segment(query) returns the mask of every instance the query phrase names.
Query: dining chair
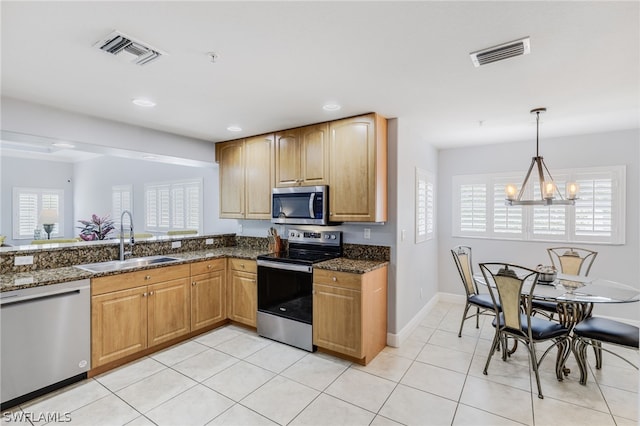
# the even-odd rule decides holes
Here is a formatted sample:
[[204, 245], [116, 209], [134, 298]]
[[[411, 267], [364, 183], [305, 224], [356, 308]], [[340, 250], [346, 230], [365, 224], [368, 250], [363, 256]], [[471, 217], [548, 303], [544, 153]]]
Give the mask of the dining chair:
[[590, 345], [597, 349], [596, 354], [596, 369], [602, 368], [602, 358], [598, 355], [599, 351], [604, 351], [612, 354], [620, 358], [628, 363], [638, 370], [638, 366], [633, 363], [619, 354], [601, 345], [605, 343], [638, 350], [639, 346], [639, 337], [640, 329], [632, 325], [609, 319], [598, 317], [588, 317], [576, 325], [573, 330], [574, 337], [572, 348], [580, 369], [580, 383], [585, 385], [587, 380], [587, 354], [586, 347]]
[[[497, 329], [484, 369], [483, 374], [487, 375], [491, 359], [495, 352], [502, 344], [505, 348], [507, 337], [523, 343], [528, 349], [531, 366], [535, 374], [539, 398], [543, 399], [539, 375], [539, 366], [547, 355], [553, 348], [557, 346], [556, 367], [556, 376], [558, 380], [563, 380], [563, 367], [571, 349], [569, 341], [569, 329], [560, 323], [532, 316], [532, 301], [539, 274], [537, 271], [521, 266], [505, 263], [481, 263], [479, 266], [487, 284], [494, 303], [501, 306], [501, 311], [495, 310], [496, 319], [491, 323]], [[536, 344], [544, 341], [553, 341], [539, 359], [536, 353]], [[507, 358], [507, 351], [502, 351], [502, 358], [505, 362]], [[531, 285], [523, 292], [524, 283]]]
[[[559, 271], [564, 274], [582, 276], [588, 276], [589, 273], [598, 252], [582, 248], [574, 247], [553, 247], [547, 249], [548, 254], [552, 264]], [[553, 302], [534, 300], [533, 305], [534, 311], [552, 319], [557, 311], [557, 304]]]
[[[458, 337], [461, 337], [464, 322], [472, 317], [476, 317], [476, 328], [479, 328], [479, 316], [485, 314], [493, 316], [495, 311], [494, 303], [491, 297], [488, 293], [480, 294], [477, 285], [473, 278], [473, 272], [471, 251], [471, 247], [465, 246], [456, 246], [451, 251], [456, 266], [466, 293], [466, 299], [465, 308], [462, 317]], [[473, 305], [476, 309], [476, 313], [467, 316], [469, 310]]]

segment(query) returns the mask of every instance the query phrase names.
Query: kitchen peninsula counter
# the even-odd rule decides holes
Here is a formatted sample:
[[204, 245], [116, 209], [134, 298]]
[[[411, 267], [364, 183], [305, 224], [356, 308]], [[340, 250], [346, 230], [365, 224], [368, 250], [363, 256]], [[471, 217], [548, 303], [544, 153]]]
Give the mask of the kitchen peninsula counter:
[[224, 247], [188, 252], [184, 252], [164, 255], [180, 259], [174, 262], [103, 272], [89, 272], [73, 266], [38, 270], [25, 272], [8, 273], [0, 275], [0, 292], [16, 290], [25, 288], [42, 286], [83, 279], [92, 278], [123, 273], [195, 262], [208, 259], [229, 257], [255, 260], [259, 254], [263, 254], [265, 250], [233, 246], [231, 247]]

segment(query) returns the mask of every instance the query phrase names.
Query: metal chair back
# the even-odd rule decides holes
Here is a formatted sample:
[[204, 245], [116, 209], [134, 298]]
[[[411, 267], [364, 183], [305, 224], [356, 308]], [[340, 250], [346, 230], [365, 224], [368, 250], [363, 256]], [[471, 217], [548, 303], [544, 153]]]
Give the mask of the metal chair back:
[[467, 296], [468, 297], [472, 295], [478, 294], [477, 285], [473, 279], [473, 273], [471, 251], [471, 247], [465, 246], [457, 246], [450, 250], [465, 289]]
[[588, 276], [588, 275], [598, 253], [598, 252], [586, 249], [575, 247], [555, 247], [546, 249], [551, 260], [553, 266], [559, 269], [560, 272], [566, 274], [584, 276]]

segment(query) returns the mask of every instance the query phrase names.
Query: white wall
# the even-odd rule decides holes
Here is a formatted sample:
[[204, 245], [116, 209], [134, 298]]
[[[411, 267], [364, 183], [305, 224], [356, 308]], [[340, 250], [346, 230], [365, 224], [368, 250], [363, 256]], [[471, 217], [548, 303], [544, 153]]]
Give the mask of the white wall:
[[[389, 186], [389, 196], [395, 198], [396, 233], [392, 260], [395, 264], [396, 273], [395, 280], [395, 329], [389, 331], [404, 334], [403, 330], [420, 311], [439, 292], [437, 255], [438, 247], [438, 230], [433, 239], [416, 244], [415, 239], [415, 167], [430, 171], [438, 181], [438, 155], [436, 149], [424, 140], [415, 130], [410, 119], [401, 118], [397, 120], [397, 150], [395, 162], [396, 174], [396, 183]], [[436, 205], [440, 202], [436, 193]], [[404, 230], [405, 240], [401, 239]], [[436, 221], [440, 220], [436, 215]]]
[[2, 96], [1, 100], [2, 112], [2, 130], [101, 146], [117, 148], [144, 153], [151, 153], [200, 161], [214, 161], [214, 144], [209, 142], [145, 128], [74, 113]]
[[69, 163], [39, 160], [31, 160], [20, 158], [1, 156], [0, 161], [0, 186], [1, 190], [0, 203], [0, 234], [7, 237], [5, 244], [14, 245], [29, 244], [33, 238], [26, 240], [12, 240], [13, 232], [12, 228], [13, 220], [12, 207], [13, 187], [51, 188], [64, 190], [64, 203], [65, 219], [64, 224], [65, 238], [70, 238], [74, 235], [73, 208], [74, 193], [73, 188], [73, 165]]
[[[460, 238], [452, 238], [452, 176], [464, 174], [514, 172], [521, 173], [523, 177], [535, 152], [535, 141], [522, 142], [443, 150], [439, 151], [438, 218], [438, 228], [439, 234], [438, 255], [440, 291], [450, 293], [465, 294], [450, 254], [451, 247], [462, 244], [472, 246], [474, 264], [487, 261], [507, 261], [532, 267], [538, 264], [550, 264], [545, 249], [558, 243], [529, 242]], [[600, 252], [589, 275], [625, 283], [640, 288], [640, 237], [639, 206], [640, 130], [631, 130], [601, 134], [581, 135], [540, 140], [540, 151], [551, 172], [555, 169], [565, 169], [595, 166], [626, 165], [626, 244], [620, 245], [582, 244], [578, 245]], [[597, 314], [638, 320], [640, 310], [637, 303], [610, 306], [599, 305], [595, 308]]]

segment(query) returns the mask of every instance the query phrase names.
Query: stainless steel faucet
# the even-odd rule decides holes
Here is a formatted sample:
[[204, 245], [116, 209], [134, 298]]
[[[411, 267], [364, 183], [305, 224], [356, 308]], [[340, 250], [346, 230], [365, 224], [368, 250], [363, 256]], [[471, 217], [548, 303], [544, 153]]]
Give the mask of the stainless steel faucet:
[[[131, 212], [127, 210], [124, 210], [121, 215], [120, 222], [120, 251], [119, 249], [120, 257], [120, 261], [124, 260], [126, 255], [131, 255], [132, 253], [133, 247], [135, 243], [134, 236], [134, 231], [133, 218]], [[125, 214], [129, 216], [130, 222], [130, 250], [126, 252], [124, 250], [124, 226], [123, 221]]]

